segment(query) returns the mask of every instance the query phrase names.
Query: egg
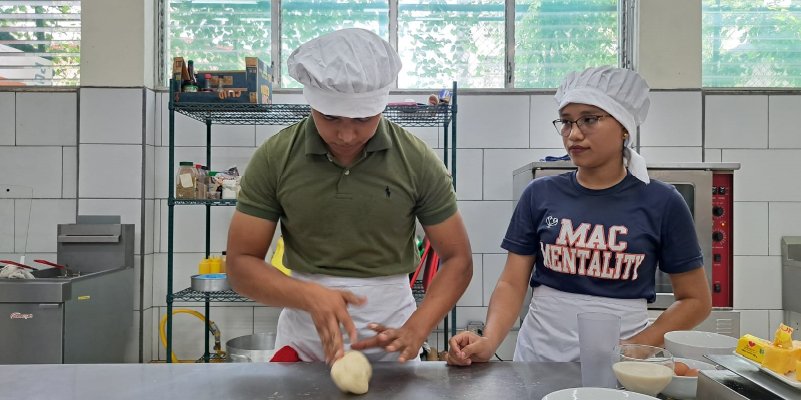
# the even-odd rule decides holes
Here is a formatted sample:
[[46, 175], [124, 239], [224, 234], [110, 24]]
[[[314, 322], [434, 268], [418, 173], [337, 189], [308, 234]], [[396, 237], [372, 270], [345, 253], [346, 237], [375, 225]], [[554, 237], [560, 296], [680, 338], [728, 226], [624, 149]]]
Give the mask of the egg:
[[674, 365], [674, 372], [676, 376], [685, 376], [689, 368], [688, 365], [682, 362], [677, 361]]
[[697, 377], [699, 373], [699, 369], [695, 368], [691, 368], [687, 370], [685, 376], [690, 377]]

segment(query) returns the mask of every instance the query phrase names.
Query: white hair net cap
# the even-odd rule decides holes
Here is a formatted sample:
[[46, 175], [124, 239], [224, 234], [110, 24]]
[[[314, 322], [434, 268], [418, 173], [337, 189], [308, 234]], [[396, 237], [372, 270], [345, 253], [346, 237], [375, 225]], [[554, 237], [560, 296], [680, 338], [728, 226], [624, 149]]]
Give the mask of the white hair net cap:
[[289, 74], [304, 86], [303, 91], [304, 96], [311, 107], [324, 114], [352, 118], [370, 117], [381, 113], [386, 107], [389, 91], [402, 65], [399, 56], [389, 43], [374, 33], [366, 30], [353, 28], [336, 31], [319, 37], [305, 43], [292, 52], [287, 61]]
[[568, 74], [555, 94], [555, 99], [560, 110], [570, 103], [587, 104], [601, 108], [622, 124], [629, 134], [624, 143], [624, 158], [631, 173], [646, 184], [650, 182], [644, 158], [631, 148], [632, 140], [638, 126], [644, 122], [650, 106], [649, 93], [649, 87], [645, 81], [637, 72], [627, 69], [604, 66]]

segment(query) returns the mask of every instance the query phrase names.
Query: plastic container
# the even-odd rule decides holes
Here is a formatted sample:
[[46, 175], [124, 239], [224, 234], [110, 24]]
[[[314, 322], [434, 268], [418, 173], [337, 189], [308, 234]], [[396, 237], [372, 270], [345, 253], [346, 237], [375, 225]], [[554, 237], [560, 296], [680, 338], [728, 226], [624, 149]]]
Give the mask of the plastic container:
[[237, 199], [237, 181], [234, 179], [225, 179], [222, 184], [222, 199]]
[[213, 257], [209, 259], [210, 267], [210, 273], [215, 274], [219, 274], [224, 272], [222, 269], [222, 262], [220, 258], [218, 257]]
[[211, 273], [211, 262], [209, 259], [205, 258], [199, 263], [198, 270], [198, 274], [202, 275]]
[[196, 191], [197, 171], [192, 162], [184, 161], [180, 162], [176, 177], [176, 182], [175, 199], [194, 199], [196, 196]]

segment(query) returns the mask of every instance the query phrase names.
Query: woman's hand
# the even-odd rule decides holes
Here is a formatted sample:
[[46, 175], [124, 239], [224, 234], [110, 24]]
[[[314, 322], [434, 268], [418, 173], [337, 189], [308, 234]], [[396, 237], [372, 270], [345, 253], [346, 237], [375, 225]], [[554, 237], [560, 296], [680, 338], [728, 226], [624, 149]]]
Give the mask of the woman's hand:
[[400, 352], [398, 361], [402, 363], [418, 357], [420, 349], [427, 336], [427, 332], [420, 332], [405, 325], [400, 328], [390, 328], [380, 324], [372, 323], [367, 326], [378, 334], [374, 336], [352, 344], [350, 348], [358, 350], [379, 347], [388, 352]]
[[366, 298], [358, 296], [349, 291], [331, 289], [318, 285], [312, 285], [308, 296], [309, 304], [306, 309], [310, 314], [321, 341], [327, 364], [331, 364], [338, 359], [344, 356], [344, 349], [342, 332], [340, 326], [344, 327], [350, 338], [350, 343], [355, 343], [357, 339], [357, 330], [347, 310], [349, 304], [359, 306], [366, 303]]
[[449, 341], [449, 349], [447, 361], [449, 365], [465, 366], [470, 365], [474, 362], [485, 362], [489, 361], [495, 352], [495, 349], [487, 338], [479, 336], [471, 332], [466, 331], [453, 336]]

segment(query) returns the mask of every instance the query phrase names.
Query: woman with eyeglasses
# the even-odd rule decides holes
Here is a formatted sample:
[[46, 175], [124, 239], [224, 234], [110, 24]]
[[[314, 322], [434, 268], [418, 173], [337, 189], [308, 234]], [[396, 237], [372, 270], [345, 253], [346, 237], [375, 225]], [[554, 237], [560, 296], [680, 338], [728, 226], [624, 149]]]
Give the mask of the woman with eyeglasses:
[[[552, 122], [577, 170], [557, 176], [540, 177], [531, 182], [522, 194], [501, 245], [508, 253], [504, 269], [491, 298], [483, 337], [466, 331], [451, 338], [448, 360], [449, 364], [464, 365], [489, 360], [515, 323], [529, 286], [533, 288], [532, 301], [518, 333], [514, 361], [577, 361], [579, 357], [577, 314], [585, 312], [602, 312], [621, 316], [621, 342], [663, 346], [663, 335], [668, 331], [691, 329], [707, 317], [711, 309], [711, 296], [704, 271], [702, 254], [687, 205], [673, 186], [649, 178], [644, 159], [630, 147], [637, 128], [645, 119], [650, 104], [647, 84], [635, 71], [610, 67], [599, 67], [569, 74], [558, 89], [555, 96], [560, 117]], [[655, 301], [655, 276], [657, 268], [669, 274], [676, 301], [652, 323], [648, 324], [647, 303]]]

